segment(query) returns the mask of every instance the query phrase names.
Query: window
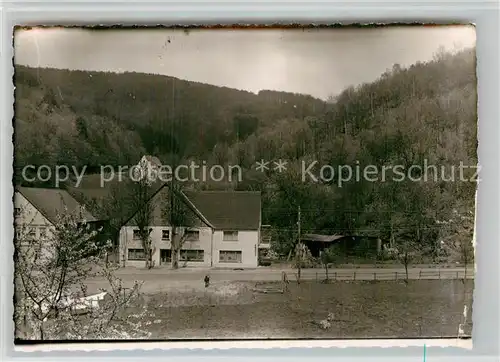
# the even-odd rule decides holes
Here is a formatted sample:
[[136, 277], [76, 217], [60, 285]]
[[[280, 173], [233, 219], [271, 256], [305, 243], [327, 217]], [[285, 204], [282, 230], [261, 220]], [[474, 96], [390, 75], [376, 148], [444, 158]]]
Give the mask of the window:
[[162, 240], [170, 240], [170, 230], [168, 229], [163, 229], [162, 232]]
[[197, 230], [185, 230], [186, 240], [199, 240], [199, 231]]
[[27, 227], [27, 237], [30, 238], [36, 238], [36, 228], [34, 227]]
[[39, 230], [39, 237], [43, 239], [43, 238], [47, 238], [47, 227], [43, 226], [42, 226], [38, 228]]
[[180, 253], [180, 261], [204, 261], [204, 250], [181, 250]]
[[144, 249], [128, 249], [128, 260], [145, 260], [145, 254]]
[[219, 254], [219, 262], [230, 263], [241, 263], [242, 261], [242, 252], [240, 251], [220, 251]]
[[223, 234], [223, 241], [238, 241], [238, 231], [224, 231]]
[[16, 227], [15, 230], [15, 236], [17, 240], [21, 239], [22, 235], [22, 233], [19, 227]]
[[138, 240], [142, 239], [141, 238], [140, 235], [140, 231], [139, 229], [135, 229], [134, 231], [133, 229], [133, 239]]

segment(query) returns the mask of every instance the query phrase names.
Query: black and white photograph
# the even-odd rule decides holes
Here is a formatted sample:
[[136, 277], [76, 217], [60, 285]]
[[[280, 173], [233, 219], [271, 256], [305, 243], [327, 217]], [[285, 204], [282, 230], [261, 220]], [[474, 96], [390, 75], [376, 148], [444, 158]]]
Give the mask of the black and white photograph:
[[476, 190], [479, 180], [477, 125], [476, 33], [474, 25], [398, 24], [320, 26], [106, 27], [16, 27], [14, 34], [13, 204], [14, 252], [14, 318], [16, 344], [118, 341], [317, 340], [382, 339], [471, 339], [474, 280]]

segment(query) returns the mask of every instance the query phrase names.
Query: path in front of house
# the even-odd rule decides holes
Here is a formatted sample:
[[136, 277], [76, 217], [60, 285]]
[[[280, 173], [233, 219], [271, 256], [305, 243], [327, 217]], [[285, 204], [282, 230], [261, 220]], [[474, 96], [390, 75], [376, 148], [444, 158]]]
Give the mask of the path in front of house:
[[[194, 288], [204, 288], [204, 276], [210, 275], [210, 285], [223, 285], [229, 282], [260, 282], [281, 281], [283, 271], [289, 280], [295, 281], [297, 270], [288, 268], [284, 269], [261, 268], [241, 270], [194, 268], [183, 268], [175, 270], [168, 268], [159, 268], [149, 269], [128, 267], [119, 269], [114, 274], [122, 279], [124, 287], [129, 288], [137, 281], [142, 282], [141, 291], [146, 294], [173, 290], [188, 290]], [[405, 278], [405, 268], [361, 268], [357, 269], [349, 268], [343, 269], [329, 269], [329, 278], [341, 281], [356, 280], [393, 280]], [[441, 269], [433, 267], [431, 268], [409, 268], [409, 279], [437, 280], [442, 279], [463, 279], [465, 268], [447, 268]], [[325, 279], [325, 269], [301, 269], [301, 280], [320, 280]], [[108, 288], [108, 282], [99, 278], [88, 279], [87, 285], [89, 293], [98, 292], [100, 288]], [[468, 278], [473, 278], [473, 267], [467, 269]]]

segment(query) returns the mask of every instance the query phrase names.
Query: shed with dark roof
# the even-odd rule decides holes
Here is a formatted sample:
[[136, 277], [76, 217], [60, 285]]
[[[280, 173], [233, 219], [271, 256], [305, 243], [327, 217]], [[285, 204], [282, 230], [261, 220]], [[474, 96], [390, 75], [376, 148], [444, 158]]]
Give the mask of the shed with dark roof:
[[330, 247], [333, 245], [339, 245], [343, 253], [347, 255], [360, 255], [367, 257], [371, 255], [375, 255], [381, 251], [382, 243], [379, 238], [359, 235], [334, 235], [312, 234], [305, 234], [301, 236], [301, 241], [307, 246], [310, 251], [312, 256], [317, 257], [320, 255], [321, 251]]

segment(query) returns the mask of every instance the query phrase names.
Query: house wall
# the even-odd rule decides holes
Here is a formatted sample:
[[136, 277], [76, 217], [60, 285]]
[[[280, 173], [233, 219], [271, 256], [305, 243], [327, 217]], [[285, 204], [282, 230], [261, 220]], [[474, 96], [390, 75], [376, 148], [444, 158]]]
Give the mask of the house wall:
[[[258, 264], [258, 253], [259, 233], [257, 230], [253, 231], [238, 231], [238, 241], [227, 241], [223, 240], [223, 231], [217, 229], [214, 233], [214, 267], [235, 268], [256, 268]], [[221, 251], [241, 251], [241, 263], [231, 262], [221, 262], [220, 257]]]
[[[44, 232], [46, 237], [50, 237], [52, 232], [53, 226], [24, 196], [20, 192], [15, 192], [14, 199], [14, 208], [19, 209], [19, 213], [15, 215], [15, 219], [14, 223], [16, 231], [21, 239], [28, 238], [29, 228], [34, 230], [33, 238], [40, 239]], [[44, 249], [44, 253], [49, 250]]]
[[[179, 261], [179, 267], [213, 267], [236, 268], [253, 268], [257, 267], [258, 261], [258, 241], [259, 233], [257, 230], [253, 231], [238, 231], [238, 241], [227, 241], [223, 240], [223, 231], [219, 230], [212, 232], [212, 228], [206, 227], [189, 228], [199, 231], [199, 240], [191, 240], [187, 239], [180, 250], [203, 250], [203, 261]], [[145, 260], [129, 260], [128, 249], [142, 249], [142, 244], [140, 240], [133, 238], [133, 231], [138, 227], [130, 226], [124, 226], [120, 232], [120, 260], [123, 265], [141, 268], [145, 266]], [[161, 227], [157, 226], [152, 228], [151, 234], [153, 250], [152, 260], [155, 267], [160, 266], [170, 266], [170, 261], [166, 264], [161, 264], [161, 250], [167, 250], [171, 249], [171, 241], [162, 240], [162, 230], [167, 229], [171, 231], [170, 227]], [[241, 251], [241, 262], [220, 262], [220, 251]], [[185, 232], [182, 228], [180, 232]]]
[[[180, 250], [203, 250], [203, 261], [187, 261], [179, 260], [179, 267], [215, 267], [238, 268], [255, 268], [258, 264], [258, 247], [260, 236], [260, 230], [238, 231], [238, 239], [234, 241], [227, 241], [223, 240], [223, 230], [214, 230], [205, 224], [198, 216], [193, 214], [193, 218], [190, 229], [199, 231], [199, 240], [195, 241], [186, 240]], [[164, 207], [168, 200], [169, 194], [166, 188], [156, 194], [152, 201], [155, 205], [151, 221], [151, 225], [152, 230], [151, 234], [153, 251], [152, 260], [154, 266], [164, 266], [161, 263], [161, 250], [167, 250], [171, 249], [171, 245], [170, 241], [162, 240], [162, 230], [167, 229], [171, 231], [167, 220], [164, 215]], [[119, 257], [122, 265], [142, 268], [146, 265], [144, 260], [129, 260], [128, 255], [128, 249], [142, 249], [142, 245], [141, 241], [133, 238], [133, 230], [137, 230], [136, 222], [133, 217], [120, 231], [120, 253]], [[241, 251], [241, 262], [221, 262], [220, 257], [221, 251]], [[180, 228], [180, 233], [184, 232], [184, 228]]]
[[15, 192], [14, 201], [15, 208], [20, 208], [21, 212], [16, 218], [16, 225], [20, 225], [24, 224], [36, 227], [49, 227], [53, 225], [19, 192]]
[[[203, 250], [203, 261], [179, 261], [179, 267], [210, 267], [212, 253], [211, 246], [212, 232], [211, 228], [205, 227], [190, 228], [190, 229], [199, 231], [199, 240], [194, 240], [186, 239], [180, 250]], [[124, 226], [120, 232], [120, 260], [125, 266], [140, 267], [145, 267], [145, 260], [129, 260], [128, 255], [128, 249], [142, 249], [142, 245], [141, 240], [133, 239], [133, 231], [138, 227], [130, 226]], [[166, 264], [161, 264], [161, 250], [171, 250], [171, 240], [162, 240], [162, 230], [169, 230], [171, 236], [171, 228], [167, 226], [154, 226], [151, 234], [153, 251], [152, 258], [155, 267], [158, 266], [170, 265], [170, 261]], [[185, 228], [178, 228], [179, 232], [183, 233]]]

